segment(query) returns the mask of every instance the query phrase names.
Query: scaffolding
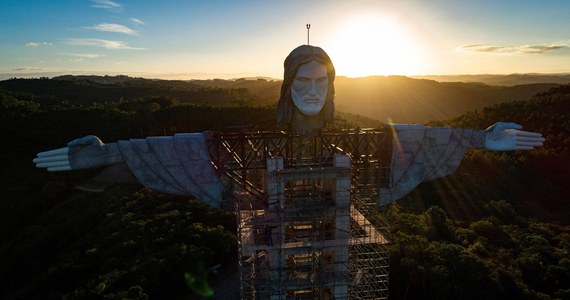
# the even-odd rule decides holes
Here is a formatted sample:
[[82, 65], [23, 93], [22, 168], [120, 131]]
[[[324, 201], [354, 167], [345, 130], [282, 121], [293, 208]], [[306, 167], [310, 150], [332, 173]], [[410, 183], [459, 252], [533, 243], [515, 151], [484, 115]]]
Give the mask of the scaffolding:
[[241, 299], [387, 299], [389, 266], [388, 244], [390, 239], [387, 218], [388, 209], [377, 206], [378, 190], [388, 185], [391, 148], [391, 132], [379, 129], [322, 131], [311, 137], [283, 131], [268, 131], [229, 133], [210, 133], [207, 139], [210, 153], [214, 166], [231, 187], [238, 228]]

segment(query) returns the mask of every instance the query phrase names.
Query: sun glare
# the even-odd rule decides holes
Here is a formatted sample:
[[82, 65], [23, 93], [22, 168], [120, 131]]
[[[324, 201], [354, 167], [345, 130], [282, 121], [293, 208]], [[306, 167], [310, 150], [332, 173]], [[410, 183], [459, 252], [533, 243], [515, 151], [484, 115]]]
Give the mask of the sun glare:
[[408, 75], [421, 74], [423, 67], [422, 58], [418, 47], [407, 32], [395, 22], [385, 18], [368, 16], [364, 17], [354, 17], [346, 23], [342, 23], [329, 39], [326, 48], [334, 63], [338, 74], [350, 77], [360, 77], [372, 75]]

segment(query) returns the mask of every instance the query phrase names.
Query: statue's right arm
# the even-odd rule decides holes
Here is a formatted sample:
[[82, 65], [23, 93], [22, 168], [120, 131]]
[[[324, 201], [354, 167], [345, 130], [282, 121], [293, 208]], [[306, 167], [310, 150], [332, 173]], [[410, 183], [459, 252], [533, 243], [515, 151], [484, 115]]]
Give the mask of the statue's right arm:
[[123, 159], [116, 143], [111, 143], [105, 144], [97, 136], [89, 135], [69, 142], [66, 147], [61, 148], [38, 153], [36, 158], [33, 161], [38, 168], [47, 168], [48, 171], [65, 171], [82, 169], [95, 168], [113, 164], [123, 162]]

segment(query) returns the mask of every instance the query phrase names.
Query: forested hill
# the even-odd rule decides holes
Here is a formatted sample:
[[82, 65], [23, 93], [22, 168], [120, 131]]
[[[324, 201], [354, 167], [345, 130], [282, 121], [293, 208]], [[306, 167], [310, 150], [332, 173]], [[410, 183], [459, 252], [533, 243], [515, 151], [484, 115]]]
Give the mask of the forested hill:
[[487, 74], [473, 75], [423, 75], [413, 76], [411, 78], [436, 80], [442, 82], [473, 82], [499, 86], [511, 86], [527, 84], [542, 83], [547, 83], [570, 84], [570, 74], [516, 74], [500, 75]]
[[107, 76], [64, 76], [51, 79], [46, 78], [34, 79], [15, 79], [0, 81], [0, 88], [8, 91], [21, 100], [30, 100], [40, 103], [44, 106], [62, 105], [68, 107], [90, 106], [94, 103], [127, 102], [134, 102], [154, 98], [168, 98], [180, 103], [226, 107], [242, 105], [264, 105], [274, 100], [255, 96], [245, 88], [221, 88], [198, 85], [188, 81], [164, 80], [155, 80], [122, 76], [111, 77]]
[[[491, 152], [480, 150], [471, 152], [461, 168], [469, 172], [469, 176], [477, 182], [473, 184], [482, 187], [468, 198], [490, 198], [491, 196], [511, 199], [529, 215], [546, 222], [556, 222], [561, 224], [570, 225], [570, 207], [567, 202], [570, 194], [570, 137], [570, 85], [555, 88], [543, 93], [538, 94], [528, 101], [511, 101], [487, 107], [481, 110], [470, 112], [452, 120], [444, 122], [434, 122], [428, 125], [439, 126], [443, 125], [459, 128], [483, 128], [498, 121], [511, 121], [523, 125], [525, 130], [543, 133], [546, 140], [544, 147], [533, 151], [511, 152]], [[455, 199], [457, 204], [463, 201]], [[461, 215], [462, 219], [469, 215]]]
[[393, 207], [393, 230], [395, 239], [391, 253], [391, 299], [570, 299], [570, 206], [568, 202], [570, 189], [570, 86], [562, 86], [537, 95], [528, 101], [513, 101], [499, 104], [466, 114], [451, 121], [431, 125], [447, 125], [466, 128], [482, 128], [497, 121], [514, 121], [524, 125], [526, 130], [542, 132], [547, 138], [543, 149], [526, 152], [491, 152], [480, 150], [468, 152], [457, 172], [445, 178], [425, 183]]
[[[0, 130], [3, 141], [0, 145], [0, 218], [0, 299], [203, 299], [212, 294], [221, 298], [236, 293], [237, 279], [221, 281], [235, 275], [237, 243], [235, 218], [232, 213], [210, 208], [189, 197], [172, 196], [149, 191], [136, 184], [100, 184], [98, 194], [77, 189], [93, 183], [93, 178], [101, 178], [101, 170], [50, 173], [36, 169], [31, 161], [37, 152], [60, 147], [70, 140], [88, 134], [96, 134], [105, 141], [189, 131], [224, 130], [227, 126], [271, 122], [275, 107], [249, 106], [246, 101], [229, 106], [189, 105], [167, 95], [141, 93], [141, 98], [93, 98], [94, 103], [78, 105], [70, 98], [56, 96], [49, 87], [53, 79], [3, 81], [0, 90]], [[393, 205], [391, 219], [392, 229], [390, 299], [570, 299], [570, 237], [568, 196], [570, 192], [570, 120], [570, 86], [560, 86], [540, 93], [528, 100], [509, 101], [480, 109], [449, 121], [432, 124], [482, 129], [497, 121], [517, 121], [529, 130], [543, 132], [547, 139], [544, 149], [528, 152], [491, 153], [481, 150], [469, 151], [456, 173], [443, 179], [423, 184], [407, 197]], [[124, 82], [83, 82], [63, 84], [91, 86], [85, 90], [95, 93], [110, 89], [116, 92]], [[352, 126], [372, 126], [379, 123], [363, 117], [344, 115]], [[45, 83], [44, 94], [28, 88], [9, 88], [7, 84]], [[220, 92], [224, 101], [227, 89], [220, 87], [197, 87]], [[268, 81], [251, 81], [243, 84], [276, 84]]]
[[545, 91], [559, 84], [531, 84], [512, 86], [492, 86], [479, 83], [441, 82], [397, 76], [371, 76], [362, 78], [338, 78], [335, 82], [335, 86], [337, 95], [336, 102], [338, 110], [365, 115], [387, 123], [422, 123], [437, 120], [445, 120], [456, 117], [466, 112], [509, 100], [528, 100], [537, 93]]
[[[4, 89], [21, 100], [29, 100], [41, 103], [42, 105], [89, 106], [96, 103], [144, 101], [153, 98], [168, 98], [180, 103], [226, 107], [233, 106], [274, 106], [278, 101], [281, 81], [262, 79], [248, 80], [244, 79], [232, 80], [198, 80], [188, 81], [166, 80], [154, 80], [121, 76], [61, 76], [50, 79], [15, 79], [0, 81], [0, 89]], [[509, 100], [527, 100], [537, 93], [559, 85], [555, 83], [542, 83], [511, 86], [492, 86], [479, 83], [448, 83], [397, 76], [372, 76], [361, 78], [337, 77], [335, 82], [337, 110], [361, 115], [388, 123], [417, 123], [454, 118], [466, 112]]]

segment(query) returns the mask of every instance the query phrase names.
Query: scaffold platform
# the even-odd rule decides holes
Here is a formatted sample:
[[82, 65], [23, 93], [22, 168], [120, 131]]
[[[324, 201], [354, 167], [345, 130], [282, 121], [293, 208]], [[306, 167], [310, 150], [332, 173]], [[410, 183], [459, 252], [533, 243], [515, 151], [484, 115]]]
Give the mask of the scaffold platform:
[[388, 299], [389, 250], [390, 234], [387, 218], [389, 209], [377, 206], [378, 190], [388, 184], [392, 132], [378, 129], [321, 131], [311, 136], [281, 131], [269, 131], [226, 133], [210, 133], [207, 140], [214, 167], [232, 188], [232, 198], [238, 226], [241, 299]]

